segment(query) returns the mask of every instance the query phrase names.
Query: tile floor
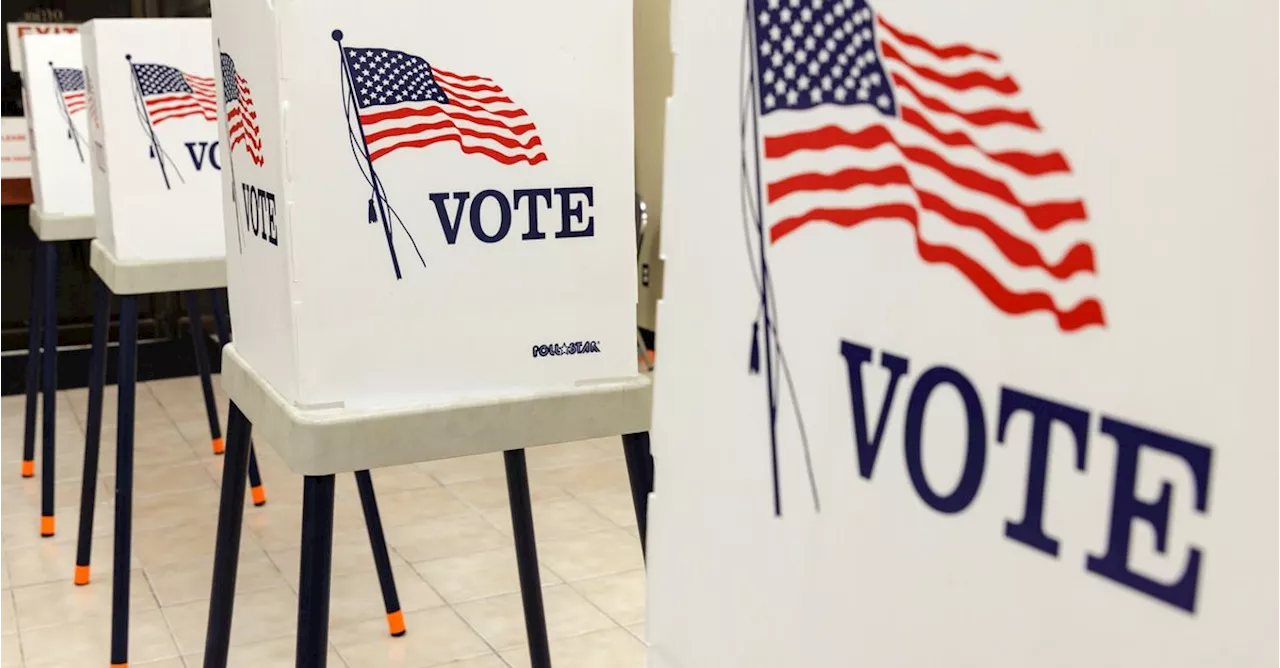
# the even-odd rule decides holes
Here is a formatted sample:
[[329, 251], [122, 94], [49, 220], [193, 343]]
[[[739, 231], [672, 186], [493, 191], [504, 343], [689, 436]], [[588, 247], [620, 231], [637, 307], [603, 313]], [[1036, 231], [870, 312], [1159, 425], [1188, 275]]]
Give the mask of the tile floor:
[[[341, 668], [399, 667], [516, 668], [528, 665], [501, 455], [486, 455], [378, 470], [373, 474], [408, 632], [401, 639], [389, 636], [353, 476], [338, 478], [332, 587], [329, 667]], [[108, 665], [116, 407], [114, 387], [107, 388], [93, 550], [93, 583], [81, 588], [72, 584], [84, 437], [85, 389], [58, 394], [57, 536], [39, 538], [39, 478], [20, 478], [24, 396], [0, 399], [0, 541], [4, 556], [0, 568], [0, 668], [81, 668]], [[136, 457], [130, 664], [136, 668], [193, 668], [201, 666], [222, 458], [212, 456], [199, 382], [193, 377], [141, 384], [137, 399]], [[552, 656], [557, 668], [644, 666], [644, 572], [619, 438], [530, 449], [528, 462]], [[293, 667], [302, 483], [266, 445], [257, 450], [269, 503], [246, 511], [230, 665], [262, 668]], [[219, 390], [220, 415], [225, 424], [228, 403]]]

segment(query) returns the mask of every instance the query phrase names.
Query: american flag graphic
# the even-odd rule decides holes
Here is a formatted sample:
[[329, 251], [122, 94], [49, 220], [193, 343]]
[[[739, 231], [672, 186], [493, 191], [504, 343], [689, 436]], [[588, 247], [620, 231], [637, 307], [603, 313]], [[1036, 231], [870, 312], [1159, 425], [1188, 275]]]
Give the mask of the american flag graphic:
[[138, 92], [143, 100], [152, 125], [156, 125], [168, 120], [198, 115], [209, 121], [217, 119], [216, 83], [213, 78], [189, 74], [171, 66], [156, 64], [132, 64], [138, 84]]
[[942, 45], [900, 28], [875, 13], [865, 0], [748, 0], [753, 66], [762, 207], [771, 244], [816, 223], [852, 227], [871, 221], [897, 220], [913, 227], [917, 254], [925, 263], [952, 267], [1006, 315], [1050, 312], [1063, 332], [1104, 325], [1103, 305], [1093, 293], [1094, 251], [1082, 234], [1087, 213], [1064, 153], [1050, 143], [1025, 103], [1019, 86], [996, 53], [963, 44]]
[[432, 66], [421, 57], [390, 49], [341, 47], [370, 161], [374, 161], [401, 148], [420, 148], [447, 142], [456, 143], [463, 153], [482, 155], [503, 164], [527, 163], [533, 165], [547, 160], [536, 128], [526, 111], [514, 102], [492, 79], [482, 76], [458, 74]]
[[254, 164], [260, 166], [264, 164], [260, 131], [251, 91], [247, 81], [236, 70], [234, 60], [227, 53], [222, 53], [220, 58], [224, 95], [224, 102], [227, 106], [228, 135], [230, 142], [229, 151], [234, 151], [237, 145], [242, 145]]
[[85, 109], [88, 103], [86, 96], [86, 88], [83, 70], [75, 68], [65, 68], [53, 67], [53, 74], [57, 88], [68, 114], [74, 114]]

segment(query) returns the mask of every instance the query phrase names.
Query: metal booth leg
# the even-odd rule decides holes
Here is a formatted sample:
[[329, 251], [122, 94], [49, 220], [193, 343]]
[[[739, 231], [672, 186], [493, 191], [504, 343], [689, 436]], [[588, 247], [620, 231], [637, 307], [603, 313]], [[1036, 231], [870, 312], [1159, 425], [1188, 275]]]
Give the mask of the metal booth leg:
[[130, 591], [131, 527], [134, 459], [133, 454], [135, 417], [138, 299], [137, 295], [125, 295], [121, 297], [118, 384], [118, 400], [113, 571], [112, 576], [111, 662], [113, 668], [127, 667]]
[[182, 293], [192, 330], [193, 346], [210, 428], [212, 451], [215, 455], [223, 453], [224, 447], [215, 397], [213, 392], [210, 365], [206, 349], [202, 315], [199, 306], [197, 293], [189, 291]]
[[532, 668], [549, 668], [551, 664], [535, 539], [525, 453], [523, 449], [504, 451], [504, 458], [519, 578]]
[[296, 667], [301, 668], [325, 668], [327, 660], [334, 506], [334, 475], [304, 477], [302, 532], [297, 626]]
[[[228, 316], [225, 305], [219, 290], [212, 289], [208, 291], [213, 307], [213, 315], [219, 344], [222, 348], [230, 343], [230, 335], [227, 322]], [[252, 499], [255, 506], [263, 506], [266, 502], [265, 489], [262, 482], [255, 453], [250, 440], [248, 472]]]
[[41, 327], [45, 309], [42, 302], [43, 293], [41, 289], [43, 258], [43, 242], [39, 242], [33, 253], [33, 271], [30, 296], [29, 329], [26, 374], [26, 394], [23, 454], [21, 469], [21, 476], [27, 478], [34, 477], [35, 440], [38, 394], [40, 380], [41, 352]]
[[44, 258], [42, 269], [43, 278], [42, 282], [43, 302], [45, 310], [43, 332], [43, 350], [41, 358], [42, 409], [43, 413], [41, 467], [41, 537], [52, 537], [55, 533], [55, 483], [56, 479], [55, 458], [56, 441], [57, 339], [57, 273], [58, 267], [57, 244], [53, 242], [44, 242], [41, 247]]
[[631, 434], [623, 434], [622, 439], [624, 452], [628, 473], [632, 498], [643, 552], [647, 555], [647, 513], [648, 495], [653, 489], [653, 465], [650, 450], [649, 432], [645, 431]]
[[103, 396], [106, 372], [107, 344], [110, 310], [110, 291], [95, 275], [94, 282], [94, 314], [90, 369], [88, 381], [88, 407], [85, 428], [86, 432], [75, 571], [74, 581], [76, 585], [87, 585], [90, 580], [90, 560], [99, 462]]
[[355, 471], [355, 476], [363, 510], [377, 573], [386, 611], [390, 634], [397, 637], [405, 634], [406, 630], [403, 613], [400, 606], [393, 573], [391, 567], [388, 550], [369, 470]]
[[252, 426], [234, 402], [230, 405], [227, 433], [227, 444], [221, 486], [209, 614], [207, 623], [204, 668], [227, 668], [243, 518], [246, 475], [249, 457]]

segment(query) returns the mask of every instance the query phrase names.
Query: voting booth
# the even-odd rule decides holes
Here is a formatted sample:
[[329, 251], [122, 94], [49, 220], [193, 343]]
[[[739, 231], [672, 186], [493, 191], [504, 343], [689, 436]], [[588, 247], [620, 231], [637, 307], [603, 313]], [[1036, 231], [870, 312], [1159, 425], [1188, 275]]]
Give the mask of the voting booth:
[[[352, 472], [366, 480], [371, 468], [476, 454], [503, 452], [530, 662], [536, 668], [551, 664], [524, 448], [621, 435], [636, 490], [648, 488], [649, 379], [638, 372], [636, 353], [636, 223], [632, 107], [632, 15], [626, 4], [571, 0], [537, 3], [489, 0], [464, 3], [214, 0], [213, 14], [229, 297], [237, 339], [223, 350], [222, 381], [231, 402], [204, 665], [227, 666], [244, 491], [245, 455], [251, 435], [271, 444], [292, 471], [304, 476], [302, 556], [299, 572], [298, 665], [323, 666], [326, 656], [335, 474]], [[386, 607], [393, 636], [406, 632], [392, 589]], [[371, 540], [382, 542], [379, 521], [365, 509]]]
[[32, 188], [35, 208], [45, 214], [64, 216], [87, 216], [93, 214], [93, 193], [89, 165], [88, 106], [79, 34], [61, 34], [57, 35], [31, 35], [22, 39], [23, 86], [28, 132], [32, 145]]
[[[222, 136], [229, 285], [239, 351], [284, 397], [300, 406], [381, 406], [470, 395], [515, 394], [635, 376], [635, 259], [630, 13], [626, 5], [562, 1], [533, 5], [500, 1], [424, 4], [407, 1], [378, 3], [379, 10], [344, 2], [310, 3], [304, 12], [292, 3], [214, 2], [214, 30], [221, 67], [218, 96], [226, 111]], [[467, 27], [483, 25], [484, 40]]]
[[1241, 96], [1276, 78], [1276, 3], [1249, 0], [1192, 12], [1190, 3], [943, 3], [909, 0], [734, 3], [673, 3], [674, 88], [668, 114], [663, 246], [667, 279], [659, 312], [663, 363], [656, 381], [653, 431], [658, 484], [651, 502], [647, 627], [651, 666], [1262, 666], [1277, 662], [1277, 309], [1276, 96]]
[[208, 19], [98, 19], [85, 23], [81, 32], [86, 84], [90, 98], [88, 132], [98, 240], [119, 259], [144, 261], [186, 258], [221, 258], [224, 253], [222, 229], [220, 162], [218, 158], [217, 108], [210, 24]]

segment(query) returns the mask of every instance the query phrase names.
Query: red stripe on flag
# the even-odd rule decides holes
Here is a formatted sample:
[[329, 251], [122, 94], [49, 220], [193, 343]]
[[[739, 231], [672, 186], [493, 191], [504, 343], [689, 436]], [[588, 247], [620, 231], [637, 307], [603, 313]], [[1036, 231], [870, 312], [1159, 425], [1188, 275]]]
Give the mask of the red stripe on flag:
[[443, 75], [461, 81], [477, 81], [492, 82], [491, 78], [475, 75], [461, 75], [436, 67], [432, 68], [433, 73]]
[[894, 165], [886, 168], [870, 170], [858, 168], [848, 168], [829, 174], [824, 174], [811, 172], [794, 175], [767, 185], [767, 201], [771, 204], [793, 193], [832, 190], [847, 190], [857, 186], [911, 185], [911, 179], [906, 169], [900, 165]]
[[924, 78], [951, 89], [959, 91], [964, 91], [976, 88], [983, 88], [1007, 95], [1016, 94], [1019, 89], [1015, 81], [1007, 76], [996, 79], [987, 73], [979, 71], [971, 71], [956, 75], [941, 73], [928, 67], [910, 62], [889, 42], [881, 41], [880, 45], [885, 57], [900, 62]]
[[374, 132], [366, 136], [366, 144], [372, 144], [380, 140], [398, 136], [416, 134], [427, 131], [448, 128], [452, 128], [467, 137], [489, 140], [499, 144], [509, 149], [529, 149], [542, 145], [542, 140], [536, 134], [526, 142], [521, 142], [512, 138], [486, 132], [478, 131], [457, 126], [452, 120], [445, 119], [434, 123], [422, 123], [409, 126], [396, 127]]
[[1058, 151], [1037, 155], [1021, 151], [1008, 151], [992, 153], [985, 150], [980, 146], [964, 131], [958, 130], [949, 132], [938, 129], [919, 111], [905, 105], [900, 107], [901, 117], [903, 121], [930, 134], [948, 146], [967, 146], [972, 147], [991, 159], [1006, 165], [1028, 176], [1034, 176], [1071, 171], [1064, 156]]
[[1028, 111], [1021, 110], [1013, 110], [1001, 108], [993, 108], [974, 111], [964, 111], [956, 109], [940, 99], [928, 96], [922, 93], [904, 77], [895, 72], [890, 75], [894, 83], [910, 91], [929, 110], [958, 117], [974, 125], [985, 126], [1004, 124], [1016, 125], [1035, 130], [1041, 129]]
[[899, 30], [877, 15], [877, 22], [891, 34], [905, 44], [924, 50], [941, 59], [946, 60], [974, 56], [994, 61], [1000, 61], [999, 57], [994, 53], [962, 44], [944, 46], [940, 47], [932, 44], [920, 37]]
[[1073, 331], [1091, 326], [1104, 326], [1105, 321], [1101, 305], [1096, 298], [1086, 298], [1072, 308], [1064, 310], [1057, 306], [1050, 295], [1042, 291], [1015, 292], [1005, 286], [983, 266], [958, 249], [929, 243], [920, 236], [917, 210], [912, 205], [897, 203], [861, 208], [815, 208], [803, 214], [779, 221], [770, 228], [771, 241], [775, 242], [810, 222], [825, 222], [844, 227], [853, 227], [868, 221], [897, 219], [908, 223], [913, 228], [918, 256], [927, 263], [948, 265], [959, 271], [994, 305], [1002, 311], [1015, 315], [1038, 311], [1048, 311], [1054, 315], [1059, 327], [1065, 331]]
[[539, 164], [547, 159], [545, 154], [540, 152], [532, 157], [525, 155], [508, 155], [486, 147], [469, 145], [462, 142], [462, 137], [454, 132], [449, 134], [416, 140], [406, 141], [382, 148], [371, 153], [370, 160], [376, 160], [385, 155], [401, 148], [420, 148], [447, 141], [457, 142], [462, 152], [469, 154], [481, 154], [503, 164], [510, 165], [525, 162], [531, 165]]
[[400, 119], [415, 116], [421, 116], [425, 117], [440, 114], [444, 114], [454, 119], [468, 121], [476, 124], [505, 129], [517, 135], [536, 130], [534, 124], [530, 123], [515, 125], [509, 125], [496, 119], [484, 118], [449, 110], [439, 105], [422, 108], [406, 107], [392, 110], [362, 114], [359, 117], [361, 123], [366, 126], [382, 121]]

